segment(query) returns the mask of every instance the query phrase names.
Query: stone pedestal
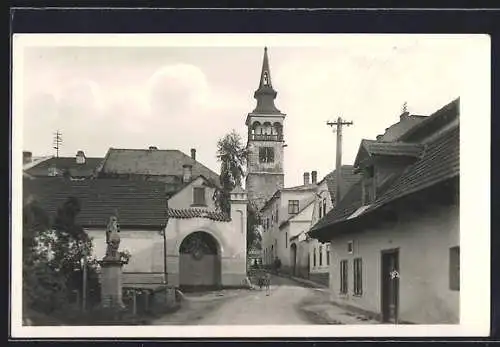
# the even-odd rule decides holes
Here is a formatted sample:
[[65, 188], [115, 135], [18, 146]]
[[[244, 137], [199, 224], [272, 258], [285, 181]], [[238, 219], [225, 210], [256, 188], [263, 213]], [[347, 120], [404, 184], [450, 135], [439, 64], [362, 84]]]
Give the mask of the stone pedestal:
[[100, 262], [101, 270], [101, 306], [104, 308], [123, 308], [124, 306], [122, 299], [122, 271], [123, 261], [116, 259], [109, 259], [105, 258]]

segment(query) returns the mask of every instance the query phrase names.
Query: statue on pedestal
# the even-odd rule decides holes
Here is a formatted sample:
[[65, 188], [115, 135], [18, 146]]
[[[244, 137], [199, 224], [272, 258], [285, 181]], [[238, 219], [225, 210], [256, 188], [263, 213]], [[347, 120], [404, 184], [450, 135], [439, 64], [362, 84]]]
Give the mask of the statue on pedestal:
[[120, 231], [117, 216], [111, 216], [108, 223], [106, 231], [106, 241], [107, 245], [105, 259], [116, 260], [120, 260], [120, 256], [118, 252], [119, 247], [120, 243], [120, 237], [119, 233]]

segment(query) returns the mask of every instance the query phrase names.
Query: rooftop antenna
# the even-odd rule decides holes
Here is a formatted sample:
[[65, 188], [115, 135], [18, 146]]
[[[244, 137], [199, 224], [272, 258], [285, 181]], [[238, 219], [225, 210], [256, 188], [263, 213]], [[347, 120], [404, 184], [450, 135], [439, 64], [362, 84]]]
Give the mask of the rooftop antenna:
[[406, 101], [403, 103], [402, 109], [402, 113], [404, 113], [408, 112], [408, 105]]
[[61, 145], [63, 142], [62, 135], [60, 131], [58, 130], [54, 133], [53, 144], [53, 149], [57, 150], [56, 151], [55, 171], [54, 175], [55, 174], [57, 173], [57, 165], [59, 156], [59, 152]]
[[53, 149], [57, 150], [56, 151], [56, 158], [59, 158], [59, 152], [61, 145], [63, 142], [62, 135], [58, 129], [54, 134], [53, 145]]

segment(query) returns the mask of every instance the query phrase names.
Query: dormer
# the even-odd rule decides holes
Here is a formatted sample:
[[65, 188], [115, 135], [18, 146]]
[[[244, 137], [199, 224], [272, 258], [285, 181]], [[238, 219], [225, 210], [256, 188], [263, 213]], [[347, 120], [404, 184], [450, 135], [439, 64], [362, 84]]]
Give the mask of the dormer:
[[363, 205], [369, 205], [375, 201], [379, 192], [384, 189], [387, 182], [396, 175], [400, 174], [407, 167], [415, 162], [423, 154], [424, 146], [420, 144], [397, 142], [387, 142], [368, 140], [362, 140], [354, 165], [355, 169], [355, 173], [361, 174], [362, 196], [362, 201]]

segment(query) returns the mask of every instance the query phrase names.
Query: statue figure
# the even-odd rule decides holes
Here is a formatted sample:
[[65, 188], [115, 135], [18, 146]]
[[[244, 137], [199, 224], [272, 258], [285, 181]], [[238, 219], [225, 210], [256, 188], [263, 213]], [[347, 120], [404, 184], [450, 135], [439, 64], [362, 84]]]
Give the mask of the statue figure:
[[118, 259], [119, 255], [118, 256], [118, 251], [120, 240], [118, 220], [116, 216], [111, 216], [108, 223], [106, 233], [106, 240], [107, 246], [105, 258]]

